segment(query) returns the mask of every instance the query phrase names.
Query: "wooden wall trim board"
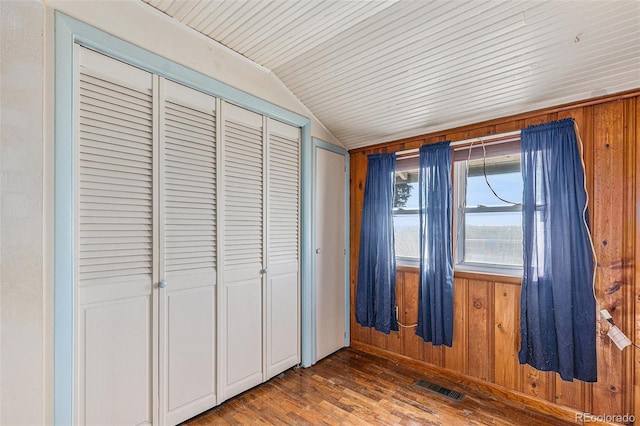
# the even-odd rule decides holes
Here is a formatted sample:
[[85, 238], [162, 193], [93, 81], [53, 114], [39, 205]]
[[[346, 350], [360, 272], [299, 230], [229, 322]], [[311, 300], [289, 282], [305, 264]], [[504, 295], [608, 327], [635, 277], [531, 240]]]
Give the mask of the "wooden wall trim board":
[[[600, 305], [610, 311], [616, 324], [629, 336], [640, 343], [640, 266], [640, 239], [638, 225], [640, 218], [640, 148], [640, 88], [628, 92], [504, 118], [354, 150], [350, 152], [351, 172], [351, 253], [351, 344], [357, 348], [380, 351], [387, 356], [408, 360], [457, 378], [460, 382], [495, 390], [499, 396], [515, 401], [521, 401], [563, 418], [578, 411], [600, 415], [640, 415], [640, 350], [629, 346], [621, 353], [607, 336], [608, 324], [598, 317], [597, 329], [598, 383], [563, 382], [556, 373], [543, 372], [518, 364], [520, 299], [520, 278], [455, 271], [454, 276], [454, 301], [455, 319], [453, 348], [433, 347], [414, 335], [415, 328], [404, 328], [386, 335], [358, 325], [354, 318], [361, 214], [368, 154], [417, 148], [422, 144], [448, 140], [453, 141], [514, 131], [529, 125], [571, 117], [578, 125], [583, 143], [592, 237], [597, 257], [596, 291]], [[396, 299], [401, 323], [412, 326], [417, 319], [418, 267], [402, 266], [397, 267]]]

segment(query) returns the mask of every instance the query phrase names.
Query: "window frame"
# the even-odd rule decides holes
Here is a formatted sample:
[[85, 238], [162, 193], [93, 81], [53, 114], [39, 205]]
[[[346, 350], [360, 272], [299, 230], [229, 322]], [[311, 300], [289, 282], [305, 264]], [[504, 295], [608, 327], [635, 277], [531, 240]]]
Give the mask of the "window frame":
[[453, 229], [454, 235], [453, 266], [455, 271], [481, 273], [493, 275], [497, 275], [516, 276], [521, 277], [523, 272], [523, 266], [519, 266], [502, 264], [491, 264], [476, 262], [464, 261], [465, 249], [465, 219], [467, 213], [505, 213], [522, 212], [522, 205], [471, 206], [471, 207], [465, 206], [465, 202], [467, 181], [467, 160], [454, 161], [453, 167], [454, 195], [453, 219], [454, 223]]
[[[419, 219], [420, 211], [419, 207], [412, 207], [408, 208], [404, 207], [393, 207], [394, 231], [394, 249], [396, 241], [395, 220], [395, 216], [415, 216]], [[404, 266], [411, 266], [418, 267], [420, 262], [420, 254], [419, 251], [416, 257], [395, 255], [397, 265]], [[419, 164], [416, 156], [409, 156], [411, 157], [397, 158], [396, 162], [402, 161], [411, 162], [415, 162], [418, 168], [409, 168], [405, 170], [398, 170], [397, 166], [394, 175], [394, 198], [395, 196], [395, 187], [398, 174], [403, 172], [419, 172]], [[395, 205], [395, 198], [394, 203]]]
[[[466, 157], [462, 159], [457, 159], [454, 153], [453, 158], [452, 176], [453, 202], [452, 209], [452, 239], [453, 245], [452, 249], [454, 273], [459, 272], [476, 273], [521, 278], [523, 273], [523, 266], [500, 264], [493, 264], [464, 261], [465, 247], [465, 218], [467, 213], [510, 213], [522, 211], [522, 205], [500, 205], [463, 207], [466, 195], [467, 177]], [[418, 267], [420, 263], [420, 253], [415, 257], [395, 255], [396, 264], [400, 266]], [[393, 217], [415, 215], [419, 217], [419, 208], [393, 207]], [[519, 148], [519, 137], [485, 142], [488, 149], [490, 145], [494, 148], [505, 143], [517, 143]], [[468, 151], [471, 145], [462, 145], [457, 147], [451, 147], [452, 151]], [[411, 160], [414, 156], [402, 158], [398, 158], [398, 161]], [[501, 153], [490, 157], [509, 155], [509, 153]], [[405, 169], [402, 171], [419, 171], [419, 167], [415, 169]], [[483, 149], [478, 145], [474, 145], [472, 149]], [[399, 172], [397, 169], [394, 178], [394, 187], [396, 177]], [[396, 235], [394, 228], [394, 246]]]

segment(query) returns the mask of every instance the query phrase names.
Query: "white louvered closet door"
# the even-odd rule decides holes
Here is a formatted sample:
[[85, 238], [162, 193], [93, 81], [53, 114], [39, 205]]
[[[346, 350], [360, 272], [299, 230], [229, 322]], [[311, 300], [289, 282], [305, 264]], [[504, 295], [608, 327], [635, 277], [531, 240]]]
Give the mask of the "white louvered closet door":
[[300, 129], [271, 119], [267, 119], [267, 191], [267, 283], [265, 289], [265, 327], [266, 333], [265, 364], [266, 380], [295, 365], [300, 362], [300, 329], [299, 240], [300, 228], [299, 223], [300, 201]]
[[222, 180], [223, 202], [221, 206], [222, 220], [221, 258], [222, 262], [220, 316], [219, 339], [220, 349], [219, 388], [220, 400], [225, 400], [262, 382], [263, 378], [262, 335], [263, 320], [262, 315], [263, 245], [264, 227], [263, 176], [264, 171], [263, 116], [227, 103], [222, 102]]
[[76, 45], [77, 66], [75, 112], [77, 125], [75, 129], [76, 169], [76, 327], [76, 420], [78, 424], [142, 425], [156, 423], [154, 406], [156, 377], [155, 363], [157, 336], [153, 318], [157, 315], [155, 292], [154, 258], [157, 254], [154, 244], [154, 169], [153, 165], [154, 105], [153, 90], [154, 78], [151, 74]]
[[215, 362], [215, 333], [216, 235], [216, 171], [217, 167], [216, 98], [167, 80], [160, 79], [160, 249], [160, 350], [159, 354], [161, 403], [161, 424], [175, 425], [207, 409], [216, 405]]

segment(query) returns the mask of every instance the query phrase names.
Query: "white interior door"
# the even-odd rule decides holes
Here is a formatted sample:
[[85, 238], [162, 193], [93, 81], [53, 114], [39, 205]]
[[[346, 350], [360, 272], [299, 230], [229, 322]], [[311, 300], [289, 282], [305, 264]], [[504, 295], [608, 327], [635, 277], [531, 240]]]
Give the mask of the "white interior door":
[[300, 129], [271, 119], [266, 119], [268, 140], [267, 169], [267, 267], [265, 293], [265, 317], [264, 321], [266, 341], [265, 354], [265, 381], [300, 362], [300, 319], [299, 241], [300, 181]]
[[221, 207], [222, 219], [221, 257], [222, 261], [220, 315], [219, 339], [220, 345], [219, 375], [220, 385], [219, 392], [221, 401], [263, 382], [263, 313], [262, 306], [264, 233], [265, 213], [263, 196], [264, 190], [263, 178], [265, 166], [263, 123], [262, 116], [223, 101], [222, 106], [223, 125], [222, 134], [222, 203]]
[[316, 165], [316, 225], [316, 269], [316, 360], [321, 359], [345, 346], [345, 182], [345, 155], [317, 147], [315, 151]]
[[160, 79], [160, 274], [161, 288], [159, 292], [160, 308], [160, 376], [162, 424], [177, 424], [216, 405], [215, 365], [216, 223], [216, 140], [216, 98], [164, 79]]
[[76, 47], [77, 68], [76, 77], [76, 123], [80, 124], [75, 128], [76, 168], [76, 319], [76, 420], [78, 424], [150, 424], [156, 420], [154, 383], [157, 385], [157, 329], [154, 324], [157, 316], [157, 292], [152, 288], [157, 278], [154, 266], [157, 250], [153, 243], [156, 226], [153, 208], [155, 198], [153, 142], [154, 130], [154, 75], [83, 48]]

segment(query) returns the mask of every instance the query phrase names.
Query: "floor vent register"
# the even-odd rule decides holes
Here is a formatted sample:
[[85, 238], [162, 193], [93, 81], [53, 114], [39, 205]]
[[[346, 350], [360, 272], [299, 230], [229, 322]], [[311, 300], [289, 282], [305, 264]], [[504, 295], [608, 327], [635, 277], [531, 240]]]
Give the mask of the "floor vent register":
[[460, 392], [446, 388], [432, 382], [427, 381], [423, 379], [419, 379], [414, 383], [418, 387], [443, 396], [448, 399], [459, 402], [464, 398], [464, 394]]

